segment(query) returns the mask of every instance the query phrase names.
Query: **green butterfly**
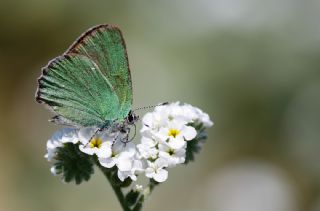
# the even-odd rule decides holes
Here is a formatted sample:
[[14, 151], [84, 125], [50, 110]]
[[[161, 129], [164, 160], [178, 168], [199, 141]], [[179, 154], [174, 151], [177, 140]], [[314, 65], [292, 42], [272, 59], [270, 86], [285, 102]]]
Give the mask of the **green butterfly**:
[[123, 36], [119, 28], [111, 25], [99, 25], [90, 29], [77, 39], [65, 53], [49, 62], [47, 66], [42, 69], [42, 74], [38, 80], [38, 88], [36, 94], [36, 101], [46, 104], [56, 115], [50, 120], [55, 123], [77, 127], [97, 127], [100, 131], [113, 125], [119, 121], [123, 126], [125, 123], [132, 124], [139, 118], [131, 112], [132, 102], [132, 85], [127, 53]]

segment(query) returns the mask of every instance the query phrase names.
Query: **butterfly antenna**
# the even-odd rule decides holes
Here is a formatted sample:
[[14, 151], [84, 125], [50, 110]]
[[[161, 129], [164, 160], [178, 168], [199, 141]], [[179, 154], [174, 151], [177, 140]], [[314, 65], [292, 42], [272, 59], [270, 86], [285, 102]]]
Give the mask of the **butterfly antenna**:
[[156, 105], [149, 106], [145, 106], [140, 108], [135, 109], [132, 111], [142, 110], [149, 109], [160, 106], [167, 105], [170, 103], [168, 102], [163, 102], [165, 103], [160, 103]]

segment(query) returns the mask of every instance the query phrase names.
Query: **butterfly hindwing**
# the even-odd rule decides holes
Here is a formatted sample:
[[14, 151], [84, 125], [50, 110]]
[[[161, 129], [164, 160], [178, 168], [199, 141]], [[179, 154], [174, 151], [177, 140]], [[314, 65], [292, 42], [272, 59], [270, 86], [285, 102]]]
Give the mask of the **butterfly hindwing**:
[[36, 98], [38, 102], [47, 104], [57, 115], [52, 120], [57, 123], [78, 126], [100, 126], [109, 121], [126, 117], [131, 108], [132, 102], [132, 90], [131, 79], [125, 45], [121, 32], [117, 27], [106, 25], [100, 25], [89, 30], [76, 41], [64, 55], [57, 58], [50, 62], [43, 70], [43, 74], [38, 80], [39, 83]]
[[[106, 78], [101, 73], [95, 63], [86, 57], [74, 54], [60, 56], [48, 64], [48, 66], [44, 68], [42, 77], [39, 80], [39, 89], [37, 95], [37, 101], [46, 103], [53, 111], [61, 116], [65, 119], [70, 121], [64, 121], [70, 124], [85, 126], [101, 125], [108, 119], [112, 120], [116, 118], [116, 112], [119, 107], [119, 101], [117, 96], [113, 90], [113, 88]], [[104, 102], [108, 104], [108, 106], [104, 106]]]

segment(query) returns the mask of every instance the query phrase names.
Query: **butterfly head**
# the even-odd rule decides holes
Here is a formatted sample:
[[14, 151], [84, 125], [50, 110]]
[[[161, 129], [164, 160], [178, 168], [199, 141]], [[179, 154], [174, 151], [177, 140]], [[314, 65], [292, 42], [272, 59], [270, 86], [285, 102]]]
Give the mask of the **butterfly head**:
[[139, 116], [137, 115], [132, 111], [130, 111], [125, 120], [128, 125], [131, 125], [135, 123], [135, 122], [139, 120]]

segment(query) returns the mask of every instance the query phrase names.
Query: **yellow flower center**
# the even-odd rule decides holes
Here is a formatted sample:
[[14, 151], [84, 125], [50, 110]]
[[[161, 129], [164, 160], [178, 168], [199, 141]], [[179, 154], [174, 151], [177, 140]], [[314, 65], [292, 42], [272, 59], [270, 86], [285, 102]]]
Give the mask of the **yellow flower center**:
[[176, 138], [177, 135], [179, 135], [180, 131], [176, 129], [170, 129], [168, 133], [168, 136], [172, 136], [172, 137]]
[[102, 142], [101, 138], [92, 138], [89, 144], [90, 149], [91, 148], [96, 148], [94, 147], [99, 148], [100, 148], [102, 144]]

